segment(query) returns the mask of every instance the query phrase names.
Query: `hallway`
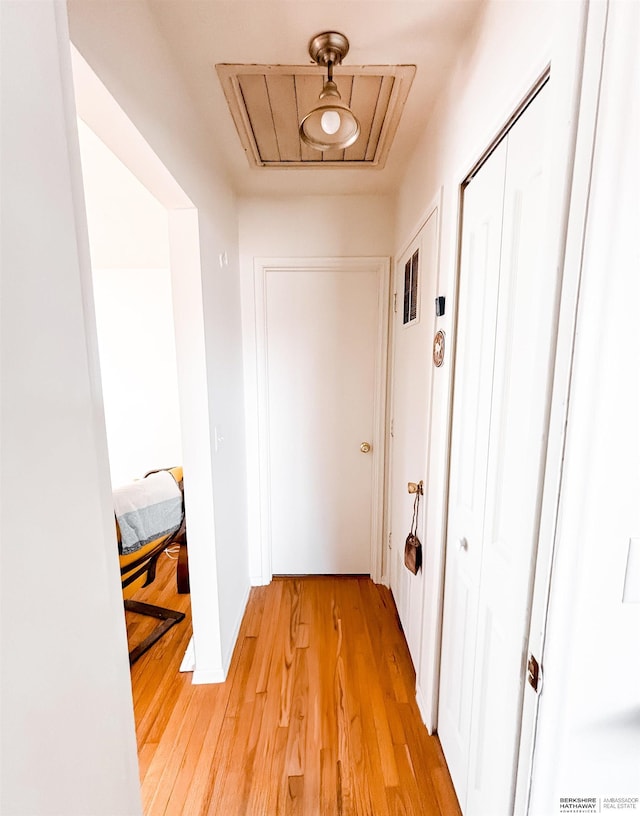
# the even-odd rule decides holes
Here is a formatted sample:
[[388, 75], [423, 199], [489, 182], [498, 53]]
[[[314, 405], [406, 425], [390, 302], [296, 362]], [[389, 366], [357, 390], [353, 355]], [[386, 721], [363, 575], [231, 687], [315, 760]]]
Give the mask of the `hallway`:
[[[135, 665], [132, 674], [144, 811], [147, 816], [162, 814], [219, 814], [245, 816], [276, 814], [387, 816], [398, 814], [453, 816], [459, 811], [438, 740], [427, 735], [415, 703], [415, 676], [390, 592], [364, 577], [344, 578], [275, 579], [269, 586], [253, 588], [226, 684], [194, 687], [190, 675], [176, 673], [191, 630], [188, 621], [176, 627]], [[139, 595], [176, 608], [185, 598], [175, 595], [171, 562], [165, 562], [154, 585]]]

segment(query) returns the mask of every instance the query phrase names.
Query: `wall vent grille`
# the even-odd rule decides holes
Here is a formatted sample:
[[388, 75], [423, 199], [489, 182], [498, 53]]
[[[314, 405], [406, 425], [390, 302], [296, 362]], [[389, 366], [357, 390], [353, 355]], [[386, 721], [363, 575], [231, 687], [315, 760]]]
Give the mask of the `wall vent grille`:
[[419, 259], [419, 250], [416, 250], [410, 259], [405, 263], [404, 280], [403, 324], [405, 325], [416, 320], [418, 316], [417, 306], [418, 302]]

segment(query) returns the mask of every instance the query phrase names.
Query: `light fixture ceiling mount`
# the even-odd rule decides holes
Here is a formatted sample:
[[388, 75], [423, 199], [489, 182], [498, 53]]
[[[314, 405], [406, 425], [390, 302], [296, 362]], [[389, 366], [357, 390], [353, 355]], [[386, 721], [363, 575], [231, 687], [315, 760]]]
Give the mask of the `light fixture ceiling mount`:
[[309, 44], [308, 49], [312, 60], [319, 65], [328, 66], [330, 62], [334, 65], [339, 65], [347, 54], [349, 50], [349, 41], [343, 34], [336, 32], [324, 32], [313, 37]]
[[327, 69], [327, 78], [324, 82], [318, 105], [302, 119], [299, 130], [300, 136], [304, 143], [317, 150], [343, 149], [355, 143], [360, 133], [359, 122], [346, 103], [342, 100], [336, 84], [333, 79], [333, 66], [341, 64], [349, 49], [348, 39], [342, 34], [337, 32], [323, 32], [313, 37], [309, 44], [309, 53], [313, 61]]

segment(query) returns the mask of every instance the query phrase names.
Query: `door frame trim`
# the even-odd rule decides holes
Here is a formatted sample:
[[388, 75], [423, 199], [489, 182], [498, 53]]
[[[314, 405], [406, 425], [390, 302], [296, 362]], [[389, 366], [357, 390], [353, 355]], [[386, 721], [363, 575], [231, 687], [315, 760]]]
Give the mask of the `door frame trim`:
[[378, 278], [378, 316], [374, 394], [373, 438], [372, 497], [370, 572], [373, 581], [379, 583], [382, 579], [382, 555], [384, 526], [385, 436], [387, 401], [387, 355], [390, 278], [390, 262], [388, 257], [284, 257], [278, 258], [260, 257], [254, 258], [255, 331], [256, 345], [256, 382], [258, 413], [258, 505], [260, 552], [260, 583], [267, 584], [272, 580], [272, 541], [269, 432], [266, 285], [269, 272], [278, 271], [312, 270], [317, 272], [342, 270], [347, 272], [374, 271]]

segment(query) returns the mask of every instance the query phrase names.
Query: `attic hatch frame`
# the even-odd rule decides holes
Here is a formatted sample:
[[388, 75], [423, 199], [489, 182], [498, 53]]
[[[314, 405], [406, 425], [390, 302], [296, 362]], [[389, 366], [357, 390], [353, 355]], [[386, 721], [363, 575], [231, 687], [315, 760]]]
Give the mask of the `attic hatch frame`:
[[[354, 85], [359, 77], [380, 78], [380, 88], [373, 112], [369, 111], [369, 126], [353, 146], [345, 149], [320, 152], [307, 147], [300, 141], [297, 124], [308, 111], [298, 109], [296, 78], [312, 77], [321, 84], [317, 65], [294, 66], [289, 65], [225, 64], [215, 65], [238, 134], [250, 166], [282, 169], [295, 168], [384, 168], [416, 70], [416, 65], [342, 66], [339, 74], [333, 74], [337, 83], [351, 81]], [[282, 160], [272, 108], [262, 110], [262, 117], [268, 121], [270, 116], [273, 130], [267, 137], [276, 141], [278, 157], [265, 157], [264, 143], [260, 148], [261, 134], [254, 131], [258, 123], [251, 120], [242, 86], [243, 78], [262, 78], [265, 84], [265, 97], [270, 105], [267, 83], [271, 77], [289, 77], [293, 83], [296, 108], [296, 137], [299, 143], [299, 158]], [[352, 158], [356, 146], [361, 155], [364, 137], [366, 142], [362, 158]], [[363, 118], [357, 110], [357, 99], [354, 111], [361, 121], [367, 122], [367, 114]], [[354, 100], [345, 99], [353, 108]]]

